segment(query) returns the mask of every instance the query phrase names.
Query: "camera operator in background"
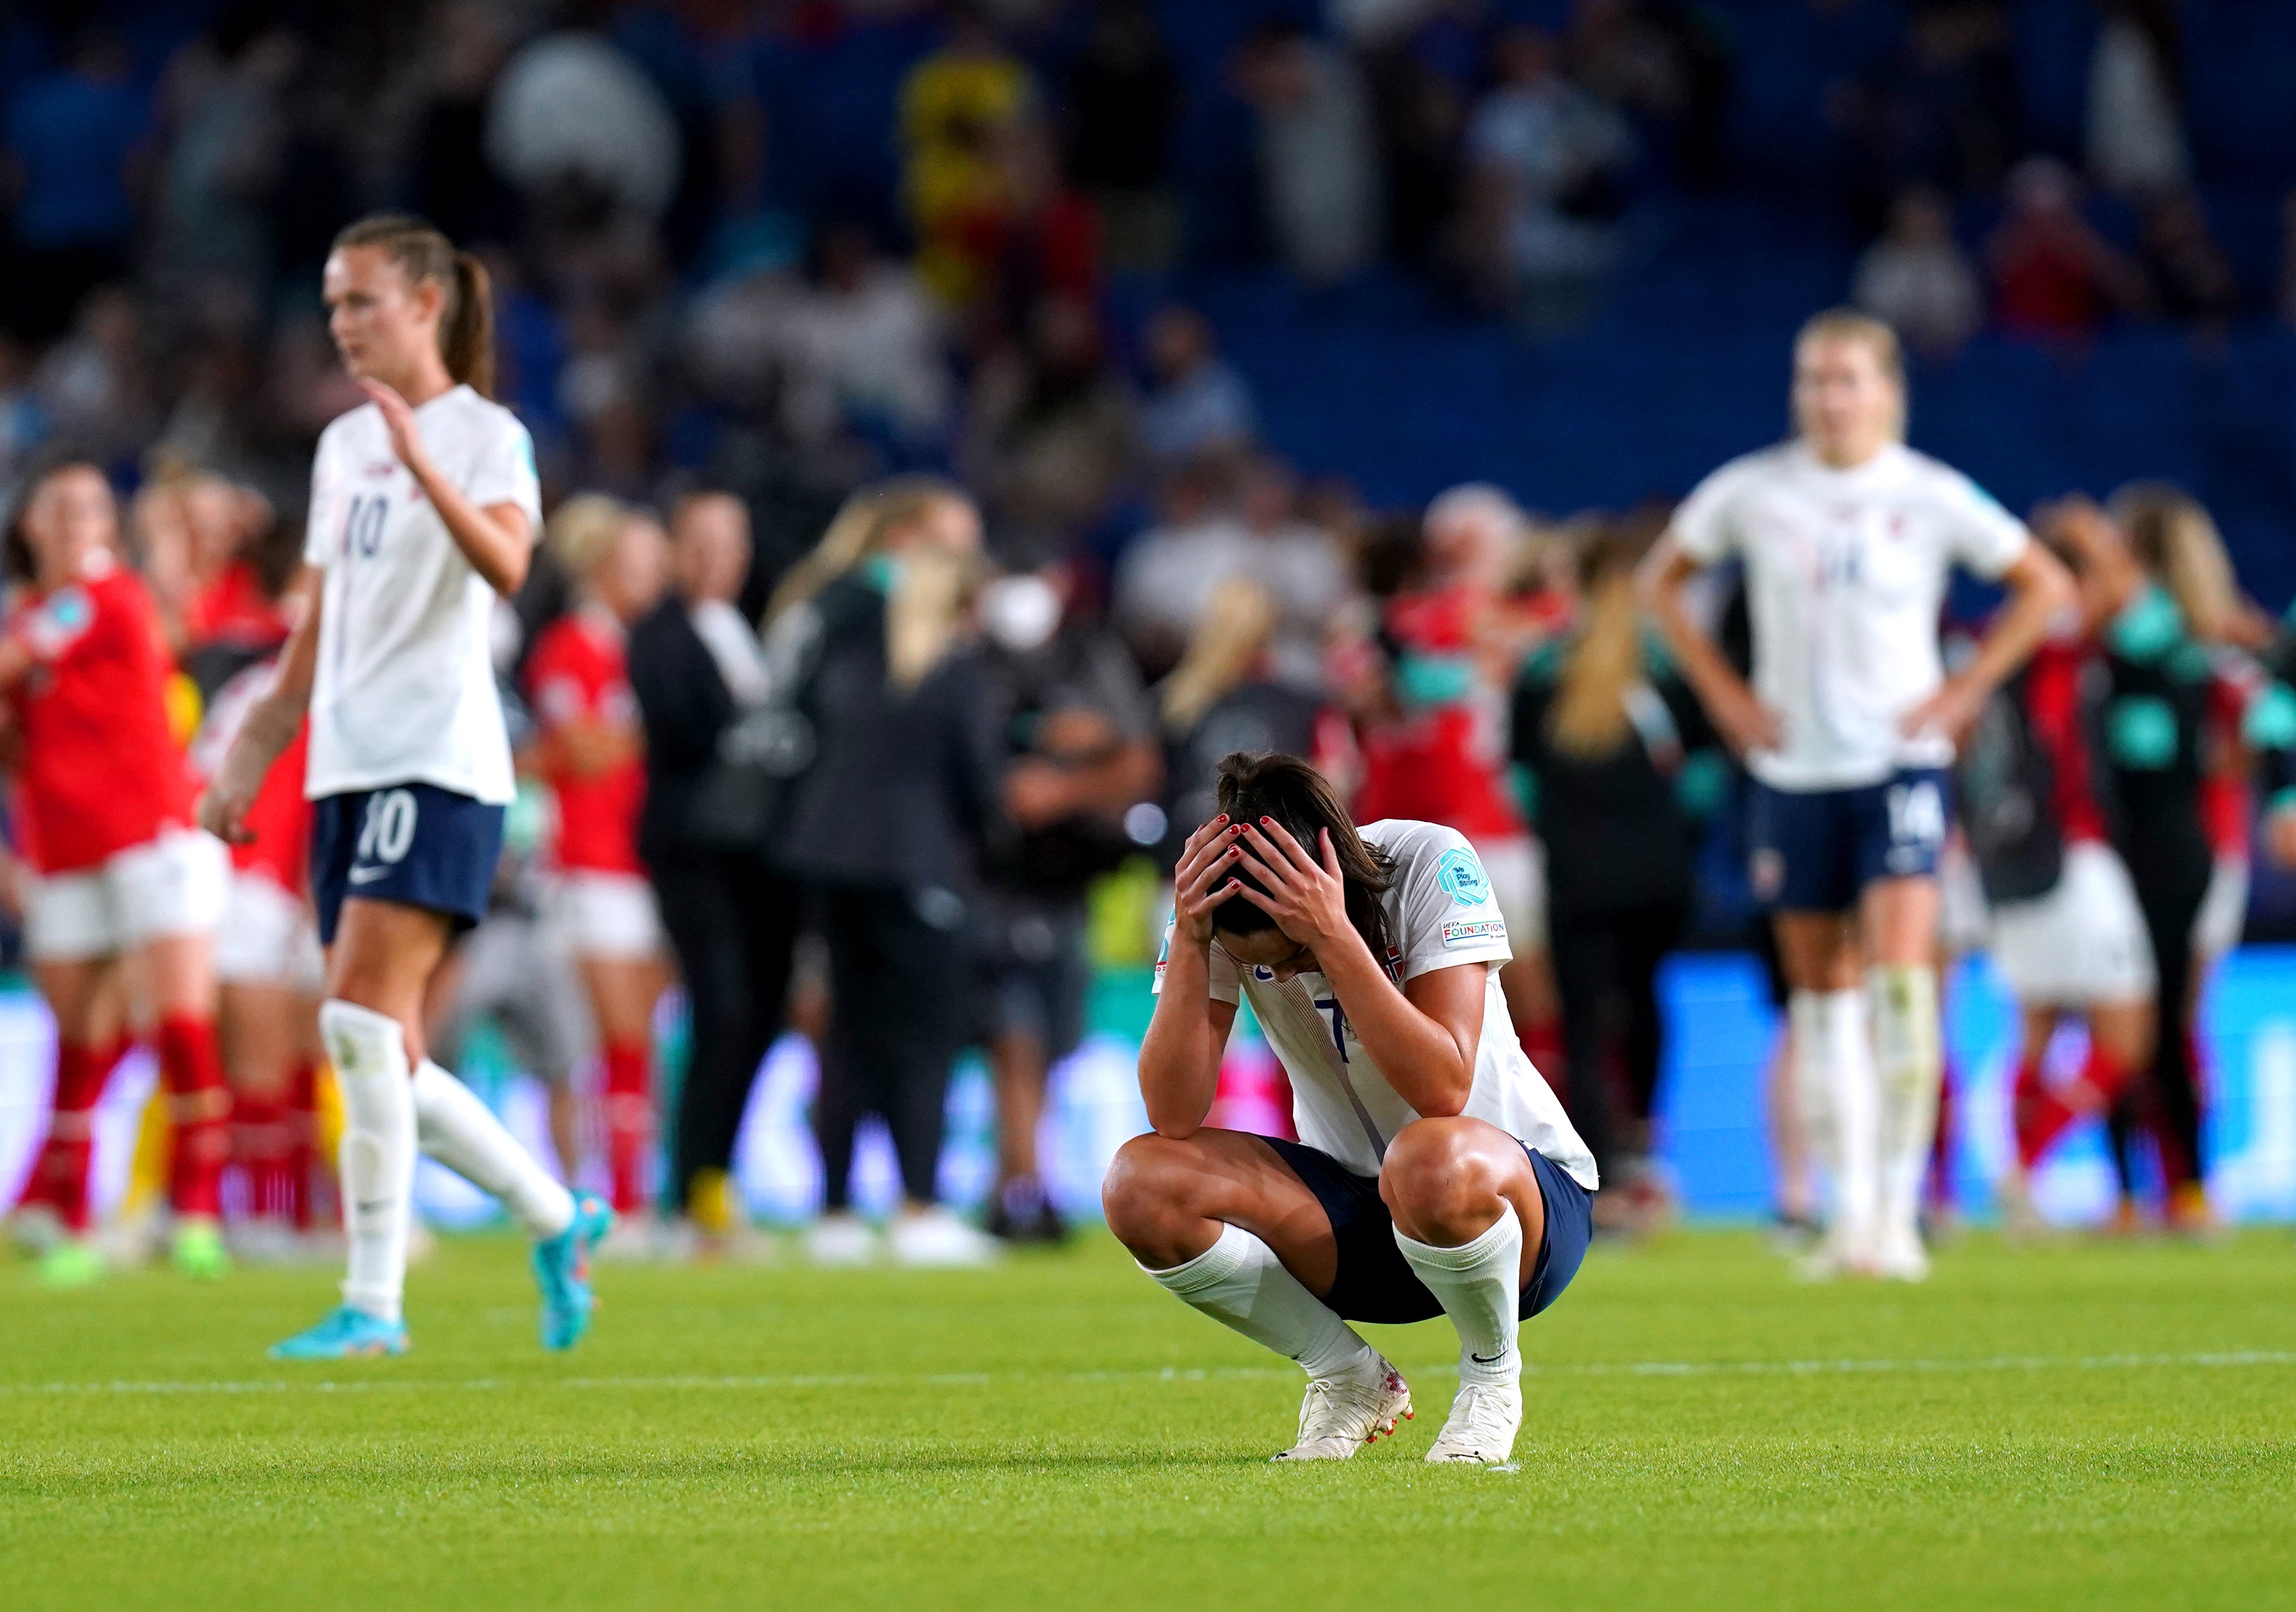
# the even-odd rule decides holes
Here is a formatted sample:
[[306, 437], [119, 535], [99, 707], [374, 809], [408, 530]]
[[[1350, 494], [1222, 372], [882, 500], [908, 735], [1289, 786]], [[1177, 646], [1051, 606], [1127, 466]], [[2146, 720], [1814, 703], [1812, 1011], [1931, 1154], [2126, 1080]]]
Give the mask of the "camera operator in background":
[[998, 1170], [987, 1225], [1008, 1242], [1059, 1241], [1067, 1230], [1040, 1182], [1036, 1145], [1050, 1069], [1081, 1042], [1091, 967], [1086, 940], [1086, 892], [1092, 882], [1141, 849], [1128, 829], [1127, 812], [1156, 795], [1163, 771], [1152, 715], [1136, 664], [1113, 632], [1069, 614], [1070, 577], [1064, 566], [1003, 576], [986, 586], [980, 604], [986, 663], [1013, 756], [1004, 783], [1004, 805], [1017, 832], [992, 859], [980, 908], [987, 1042], [997, 1091]]

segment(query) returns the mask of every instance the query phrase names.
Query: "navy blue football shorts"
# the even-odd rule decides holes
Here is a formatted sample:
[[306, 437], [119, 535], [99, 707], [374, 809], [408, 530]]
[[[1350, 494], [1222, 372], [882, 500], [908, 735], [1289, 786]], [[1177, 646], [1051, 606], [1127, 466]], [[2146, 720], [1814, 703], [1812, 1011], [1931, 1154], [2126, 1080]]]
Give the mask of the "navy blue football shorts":
[[[1332, 1156], [1296, 1141], [1263, 1138], [1323, 1205], [1338, 1246], [1338, 1274], [1324, 1302], [1346, 1320], [1398, 1325], [1428, 1320], [1443, 1313], [1441, 1304], [1420, 1280], [1395, 1242], [1392, 1217], [1379, 1192], [1377, 1178], [1355, 1175]], [[1552, 1304], [1571, 1280], [1583, 1262], [1591, 1237], [1591, 1193], [1560, 1166], [1518, 1139], [1529, 1159], [1544, 1201], [1546, 1227], [1531, 1277], [1520, 1296], [1519, 1317], [1526, 1320]]]
[[1802, 791], [1778, 789], [1754, 780], [1751, 797], [1750, 877], [1754, 895], [1766, 908], [1790, 912], [1844, 912], [1856, 907], [1866, 886], [1886, 878], [1935, 876], [1951, 822], [1952, 801], [1948, 774], [1939, 769], [1905, 769], [1882, 783], [1852, 788]]
[[435, 911], [449, 917], [458, 930], [474, 926], [485, 915], [504, 836], [505, 809], [427, 784], [414, 783], [328, 796], [314, 802], [310, 876], [322, 944], [333, 944], [343, 901], [352, 895]]

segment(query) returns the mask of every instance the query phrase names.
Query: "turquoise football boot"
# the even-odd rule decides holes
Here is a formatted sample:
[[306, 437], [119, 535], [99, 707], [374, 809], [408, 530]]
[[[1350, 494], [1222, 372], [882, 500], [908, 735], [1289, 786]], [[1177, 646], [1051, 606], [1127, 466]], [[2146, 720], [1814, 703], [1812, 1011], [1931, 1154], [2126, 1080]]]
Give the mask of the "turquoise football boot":
[[557, 1237], [535, 1244], [531, 1262], [541, 1296], [540, 1335], [544, 1348], [560, 1352], [572, 1347], [587, 1331], [596, 1302], [589, 1282], [590, 1253], [611, 1229], [615, 1219], [608, 1205], [593, 1192], [576, 1192], [574, 1221]]
[[337, 1307], [312, 1328], [272, 1346], [267, 1353], [270, 1359], [286, 1361], [331, 1360], [401, 1355], [409, 1348], [408, 1336], [403, 1321], [387, 1321], [346, 1304]]

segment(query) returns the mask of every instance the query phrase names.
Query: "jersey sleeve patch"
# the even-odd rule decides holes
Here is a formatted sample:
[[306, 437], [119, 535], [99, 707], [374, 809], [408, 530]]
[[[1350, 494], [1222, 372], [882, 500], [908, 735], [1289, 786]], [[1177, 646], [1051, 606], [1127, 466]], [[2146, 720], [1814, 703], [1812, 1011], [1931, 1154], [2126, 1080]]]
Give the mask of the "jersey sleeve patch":
[[1472, 907], [1487, 904], [1492, 896], [1488, 878], [1471, 847], [1456, 847], [1443, 853], [1438, 864], [1437, 876], [1439, 885], [1457, 906]]
[[1496, 918], [1456, 920], [1444, 923], [1440, 930], [1441, 943], [1446, 949], [1496, 942], [1505, 944], [1506, 937], [1504, 921]]

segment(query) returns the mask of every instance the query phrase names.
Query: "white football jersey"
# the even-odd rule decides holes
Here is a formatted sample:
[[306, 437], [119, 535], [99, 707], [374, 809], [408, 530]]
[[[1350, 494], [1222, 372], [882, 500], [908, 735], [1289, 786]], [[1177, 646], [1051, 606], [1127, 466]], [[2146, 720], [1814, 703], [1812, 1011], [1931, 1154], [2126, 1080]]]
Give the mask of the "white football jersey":
[[[1503, 919], [1476, 853], [1459, 832], [1434, 823], [1391, 818], [1361, 827], [1362, 838], [1394, 859], [1394, 881], [1382, 901], [1391, 944], [1385, 966], [1398, 984], [1438, 969], [1472, 965], [1486, 971], [1484, 1017], [1465, 1114], [1495, 1125], [1554, 1162], [1591, 1191], [1599, 1185], [1595, 1162], [1550, 1087], [1524, 1054], [1515, 1036], [1497, 972], [1512, 957]], [[1210, 994], [1232, 1004], [1243, 996], [1291, 1081], [1298, 1136], [1360, 1176], [1377, 1176], [1388, 1146], [1405, 1125], [1421, 1117], [1391, 1086], [1362, 1047], [1324, 975], [1306, 972], [1280, 983], [1269, 969], [1239, 965], [1214, 938], [1210, 951]], [[1164, 966], [1159, 962], [1154, 989], [1161, 991]]]
[[[466, 559], [412, 475], [397, 459], [380, 409], [368, 403], [338, 418], [323, 432], [316, 456], [305, 559], [324, 573], [306, 794], [312, 799], [406, 783], [426, 783], [490, 803], [508, 803], [515, 794], [512, 761], [492, 666], [488, 632], [496, 593]], [[530, 437], [513, 414], [463, 384], [414, 410], [418, 432], [439, 469], [478, 506], [513, 503], [527, 511], [530, 532], [540, 530], [539, 493]]]
[[1748, 756], [1753, 776], [1776, 788], [1802, 791], [1863, 786], [1883, 781], [1899, 768], [1950, 765], [1954, 749], [1943, 735], [1901, 735], [1900, 717], [1936, 690], [1942, 679], [1938, 621], [1951, 567], [1956, 563], [1988, 580], [1997, 579], [2021, 556], [2029, 539], [2025, 526], [1963, 474], [1896, 443], [1857, 467], [1836, 470], [1797, 441], [1741, 457], [1707, 477], [1676, 513], [1672, 530], [1684, 553], [1702, 564], [1742, 555], [1752, 626], [1754, 692], [1783, 719], [1782, 747]]

